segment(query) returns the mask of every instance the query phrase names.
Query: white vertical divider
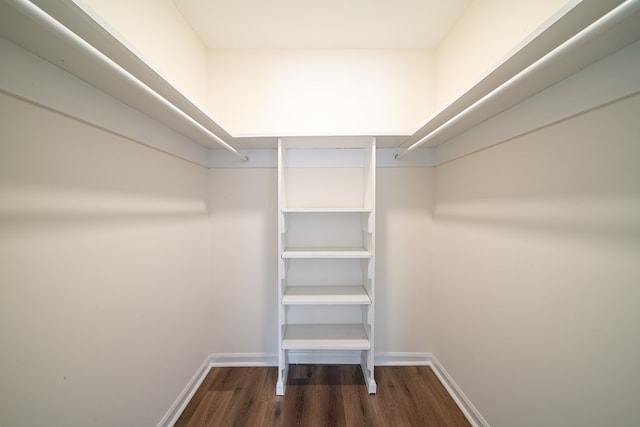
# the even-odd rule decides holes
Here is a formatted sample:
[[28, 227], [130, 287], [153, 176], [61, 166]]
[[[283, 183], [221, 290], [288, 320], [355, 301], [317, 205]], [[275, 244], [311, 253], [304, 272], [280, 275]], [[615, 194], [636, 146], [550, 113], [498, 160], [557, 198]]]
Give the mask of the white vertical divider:
[[377, 387], [374, 376], [374, 364], [375, 344], [374, 340], [375, 330], [374, 325], [375, 301], [375, 210], [376, 164], [376, 138], [373, 136], [370, 146], [365, 148], [365, 158], [363, 184], [364, 182], [363, 206], [372, 209], [367, 218], [363, 218], [363, 223], [366, 224], [367, 249], [371, 254], [371, 258], [363, 261], [367, 267], [363, 273], [363, 280], [366, 290], [369, 295], [371, 301], [370, 305], [363, 307], [363, 322], [370, 344], [370, 349], [362, 352], [362, 369], [367, 387], [369, 393], [375, 393]]
[[278, 300], [277, 304], [279, 325], [278, 330], [278, 376], [276, 390], [276, 395], [284, 395], [288, 371], [288, 356], [286, 351], [282, 349], [282, 344], [286, 328], [286, 318], [285, 307], [282, 303], [282, 299], [284, 294], [286, 285], [285, 281], [286, 273], [286, 260], [281, 257], [284, 250], [286, 225], [286, 214], [282, 211], [286, 204], [286, 193], [285, 189], [287, 176], [285, 172], [286, 150], [284, 149], [282, 139], [278, 139], [278, 234]]

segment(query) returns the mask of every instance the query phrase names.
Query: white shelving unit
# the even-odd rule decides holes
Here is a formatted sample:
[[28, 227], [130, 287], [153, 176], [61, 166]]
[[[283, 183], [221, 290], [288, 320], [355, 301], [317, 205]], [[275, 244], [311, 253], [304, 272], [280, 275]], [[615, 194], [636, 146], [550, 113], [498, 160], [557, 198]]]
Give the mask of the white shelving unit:
[[278, 141], [279, 247], [278, 253], [279, 359], [277, 394], [284, 395], [289, 363], [295, 363], [301, 356], [312, 354], [315, 363], [335, 363], [335, 355], [340, 354], [340, 360], [360, 364], [369, 394], [377, 392], [374, 374], [375, 229], [375, 138], [354, 138], [302, 139], [286, 138]]

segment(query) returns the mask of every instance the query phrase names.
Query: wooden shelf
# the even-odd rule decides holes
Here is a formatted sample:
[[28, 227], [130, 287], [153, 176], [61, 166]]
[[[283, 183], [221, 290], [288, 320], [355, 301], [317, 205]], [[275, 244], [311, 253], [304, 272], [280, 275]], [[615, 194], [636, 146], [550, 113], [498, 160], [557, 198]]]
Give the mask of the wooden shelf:
[[288, 350], [366, 350], [370, 349], [370, 343], [362, 324], [299, 324], [297, 325], [287, 325], [281, 349]]
[[[279, 361], [276, 394], [284, 394], [289, 362], [296, 363], [309, 357], [316, 363], [335, 363], [336, 357], [333, 350], [359, 351], [367, 391], [375, 394], [373, 335], [375, 273], [375, 191], [376, 139], [359, 139], [357, 151], [346, 149], [341, 145], [318, 149], [308, 149], [304, 141], [279, 140], [278, 157], [279, 198], [278, 245], [281, 260], [278, 264], [279, 326]], [[353, 363], [353, 358], [338, 355], [339, 363]], [[284, 263], [283, 259], [300, 259]]]
[[286, 248], [282, 254], [282, 258], [289, 259], [299, 258], [302, 259], [321, 258], [325, 259], [330, 258], [343, 258], [366, 259], [371, 258], [372, 254], [364, 248], [333, 248], [324, 247], [320, 248]]
[[373, 211], [373, 208], [351, 207], [302, 207], [298, 208], [293, 207], [289, 208], [283, 208], [282, 211], [284, 213], [369, 213]]
[[371, 304], [371, 300], [365, 289], [361, 286], [288, 286], [285, 290], [282, 300], [282, 304], [289, 305], [335, 304]]
[[[142, 59], [131, 45], [112, 28], [108, 28], [104, 22], [86, 3], [67, 0], [54, 2], [33, 0], [29, 2], [0, 2], [0, 35], [84, 81], [114, 98], [154, 119], [194, 142], [206, 148], [224, 148], [239, 157], [243, 156], [226, 141], [233, 141], [233, 137], [218, 124], [207, 111], [180, 91], [156, 69]], [[112, 123], [108, 122], [107, 129], [111, 129]]]

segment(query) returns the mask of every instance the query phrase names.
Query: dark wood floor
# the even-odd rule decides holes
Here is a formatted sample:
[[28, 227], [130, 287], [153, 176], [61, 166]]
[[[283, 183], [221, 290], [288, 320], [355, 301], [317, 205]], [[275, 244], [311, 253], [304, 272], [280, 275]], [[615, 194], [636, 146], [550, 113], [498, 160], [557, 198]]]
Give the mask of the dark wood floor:
[[245, 368], [212, 368], [177, 422], [175, 426], [345, 426], [470, 426], [467, 421], [430, 368], [425, 366], [397, 367], [376, 367], [377, 395], [367, 395], [359, 365], [291, 365], [285, 396], [275, 396], [275, 387], [277, 376], [276, 368], [249, 367]]

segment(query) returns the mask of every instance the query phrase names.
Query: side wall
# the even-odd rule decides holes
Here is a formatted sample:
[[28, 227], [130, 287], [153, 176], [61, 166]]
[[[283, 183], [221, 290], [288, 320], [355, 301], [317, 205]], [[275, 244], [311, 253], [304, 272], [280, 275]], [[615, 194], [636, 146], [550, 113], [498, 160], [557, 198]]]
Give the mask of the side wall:
[[491, 426], [567, 426], [640, 425], [637, 405], [640, 392], [640, 342], [638, 331], [640, 320], [640, 131], [636, 114], [640, 109], [640, 96], [637, 95], [440, 166], [436, 167], [435, 246], [433, 289], [430, 301], [432, 351]]
[[210, 262], [206, 197], [206, 169], [6, 95], [0, 94], [1, 139], [0, 144], [0, 366], [0, 425], [13, 426], [55, 425], [138, 426], [156, 425], [212, 350], [210, 301], [215, 299], [207, 268]]

